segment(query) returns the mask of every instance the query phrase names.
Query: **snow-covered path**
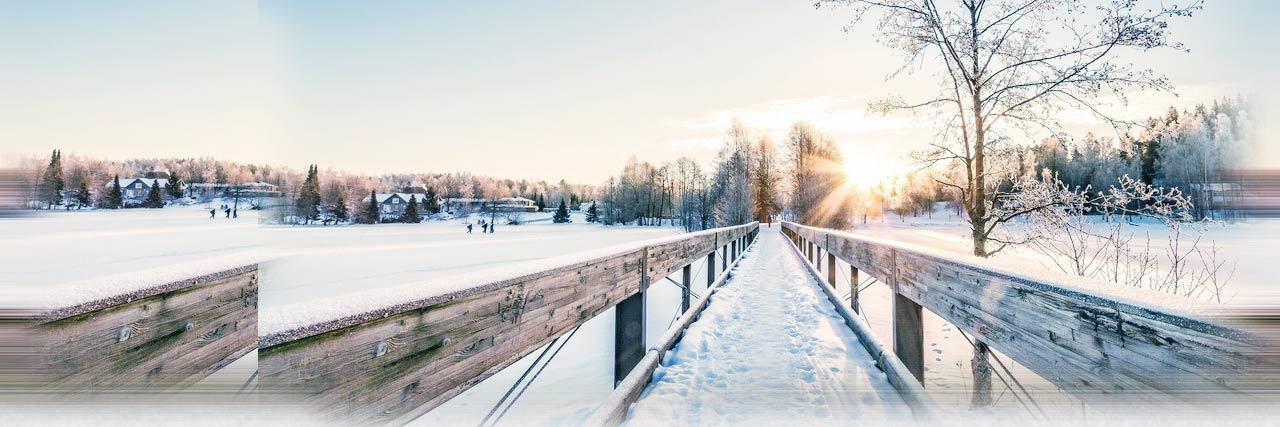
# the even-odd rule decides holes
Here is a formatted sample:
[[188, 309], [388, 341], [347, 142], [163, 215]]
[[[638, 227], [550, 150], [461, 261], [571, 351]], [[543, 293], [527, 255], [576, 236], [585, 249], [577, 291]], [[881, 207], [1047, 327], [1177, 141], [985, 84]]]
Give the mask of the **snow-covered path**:
[[703, 425], [707, 424], [804, 425], [866, 421], [880, 423], [893, 420], [911, 420], [910, 411], [848, 328], [790, 248], [778, 228], [762, 229], [757, 243], [735, 271], [734, 278], [713, 296], [709, 306], [658, 368], [652, 382], [630, 412], [629, 425]]

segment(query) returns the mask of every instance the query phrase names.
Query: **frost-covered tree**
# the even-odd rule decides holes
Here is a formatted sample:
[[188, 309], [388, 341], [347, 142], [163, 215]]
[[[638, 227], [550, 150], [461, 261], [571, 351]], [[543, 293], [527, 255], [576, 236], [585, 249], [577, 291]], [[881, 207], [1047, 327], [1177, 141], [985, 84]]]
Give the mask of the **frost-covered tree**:
[[718, 155], [713, 181], [714, 216], [717, 224], [723, 226], [744, 224], [752, 221], [756, 197], [751, 177], [753, 164], [752, 154], [752, 140], [748, 129], [739, 121], [735, 120], [726, 133], [724, 143]]
[[62, 168], [61, 154], [60, 150], [55, 149], [52, 153], [47, 167], [41, 177], [38, 190], [39, 192], [39, 201], [45, 204], [48, 209], [52, 209], [54, 205], [62, 205], [62, 193], [65, 185]]
[[302, 219], [304, 223], [308, 223], [319, 218], [321, 201], [318, 166], [314, 165], [310, 165], [308, 169], [307, 175], [300, 188], [297, 198], [295, 202], [296, 206], [295, 214]]
[[[1169, 23], [1176, 18], [1187, 17], [1202, 7], [1199, 1], [1150, 5], [1133, 0], [1086, 1], [1072, 0], [961, 0], [949, 1], [913, 0], [817, 0], [818, 5], [850, 6], [856, 20], [877, 19], [876, 36], [881, 43], [900, 52], [906, 63], [898, 72], [925, 70], [936, 73], [937, 94], [914, 102], [891, 97], [873, 105], [884, 112], [905, 110], [942, 118], [937, 142], [920, 154], [920, 161], [958, 163], [964, 168], [960, 179], [944, 183], [960, 193], [970, 225], [973, 254], [985, 257], [996, 251], [987, 245], [996, 228], [1012, 218], [993, 215], [992, 202], [1002, 196], [997, 189], [1010, 173], [989, 167], [989, 157], [1014, 138], [1014, 134], [1063, 133], [1056, 117], [1065, 108], [1087, 111], [1118, 126], [1122, 123], [1103, 112], [1108, 99], [1120, 98], [1132, 90], [1170, 90], [1172, 85], [1163, 77], [1147, 69], [1123, 62], [1120, 56], [1163, 48], [1182, 50], [1182, 45], [1170, 39]], [[1006, 213], [1021, 215], [1021, 210]]]
[[843, 228], [848, 225], [849, 205], [848, 194], [841, 191], [844, 184], [843, 167], [843, 157], [830, 138], [808, 123], [798, 122], [792, 125], [787, 138], [787, 159], [791, 188], [788, 209], [793, 219], [807, 225], [835, 228]]
[[585, 216], [585, 220], [589, 223], [595, 223], [599, 222], [598, 202], [593, 202], [586, 211]]
[[780, 194], [778, 186], [781, 177], [778, 168], [778, 157], [776, 148], [772, 140], [767, 136], [761, 136], [756, 144], [755, 151], [754, 173], [755, 201], [754, 211], [756, 220], [762, 223], [772, 223], [772, 218], [780, 205]]
[[347, 204], [344, 196], [340, 193], [335, 196], [335, 200], [333, 204], [332, 213], [336, 221], [340, 223], [349, 221], [349, 216]]

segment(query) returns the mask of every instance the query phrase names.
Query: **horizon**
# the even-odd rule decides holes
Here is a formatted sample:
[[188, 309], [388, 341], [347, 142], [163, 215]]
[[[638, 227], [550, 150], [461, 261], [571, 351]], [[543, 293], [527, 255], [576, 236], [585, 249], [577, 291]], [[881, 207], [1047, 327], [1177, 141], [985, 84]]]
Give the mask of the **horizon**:
[[[866, 36], [866, 24], [844, 33], [848, 10], [814, 7], [808, 2], [753, 2], [752, 7], [730, 6], [728, 0], [681, 6], [681, 15], [662, 14], [659, 7], [623, 5], [510, 5], [494, 8], [455, 2], [424, 5], [395, 1], [356, 6], [333, 2], [247, 1], [202, 5], [151, 5], [144, 7], [14, 5], [0, 45], [18, 53], [4, 60], [4, 80], [21, 81], [0, 113], [5, 155], [41, 155], [50, 148], [101, 159], [205, 157], [303, 170], [310, 164], [358, 175], [378, 176], [397, 173], [470, 173], [503, 179], [600, 184], [618, 172], [628, 157], [659, 164], [687, 155], [707, 167], [733, 118], [780, 144], [790, 123], [807, 120], [832, 137], [845, 154], [894, 171], [908, 168], [907, 153], [924, 146], [933, 135], [921, 122], [902, 116], [883, 117], [865, 111], [869, 101], [893, 95], [912, 96], [911, 88], [930, 78], [927, 72], [885, 82], [901, 61]], [[1278, 127], [1268, 107], [1278, 104], [1272, 77], [1265, 73], [1275, 62], [1258, 31], [1276, 31], [1260, 24], [1280, 11], [1280, 5], [1256, 1], [1233, 8], [1212, 2], [1193, 19], [1176, 22], [1172, 32], [1192, 53], [1152, 52], [1142, 61], [1172, 79], [1181, 95], [1137, 96], [1122, 112], [1138, 119], [1224, 97], [1247, 96], [1258, 106], [1258, 135]], [[1083, 120], [1068, 124], [1074, 138], [1106, 128]], [[1275, 162], [1275, 148], [1260, 140], [1263, 151], [1254, 161]], [[620, 24], [637, 26], [635, 34], [608, 31]]]

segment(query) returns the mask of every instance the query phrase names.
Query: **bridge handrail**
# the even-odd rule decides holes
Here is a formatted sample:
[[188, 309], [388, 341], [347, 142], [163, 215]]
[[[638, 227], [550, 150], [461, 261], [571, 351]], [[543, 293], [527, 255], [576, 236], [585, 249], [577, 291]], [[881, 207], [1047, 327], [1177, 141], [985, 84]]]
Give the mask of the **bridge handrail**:
[[[292, 394], [347, 418], [405, 423], [448, 400], [611, 307], [618, 305], [619, 326], [624, 316], [633, 316], [638, 303], [643, 324], [643, 292], [651, 280], [658, 280], [706, 258], [718, 248], [732, 245], [736, 253], [745, 236], [759, 229], [757, 223], [707, 230], [630, 245], [582, 260], [517, 276], [438, 293], [415, 300], [288, 330], [271, 330], [259, 339], [259, 376], [260, 388]], [[617, 366], [629, 371], [644, 355], [642, 326], [636, 343], [631, 325], [635, 319], [627, 317], [627, 328], [620, 326], [617, 347], [635, 350], [634, 361], [619, 352]]]
[[1261, 362], [1260, 338], [1221, 319], [1195, 313], [1193, 304], [1165, 308], [1152, 302], [1166, 300], [1163, 296], [1122, 288], [1125, 296], [1112, 296], [1075, 282], [1069, 283], [1009, 272], [975, 257], [951, 255], [840, 231], [783, 222], [783, 231], [815, 263], [823, 263], [825, 257], [833, 267], [837, 258], [851, 265], [854, 276], [863, 271], [889, 286], [893, 290], [894, 352], [918, 379], [923, 379], [923, 334], [920, 309], [925, 308], [1061, 388], [1086, 399], [1108, 399], [1123, 395], [1142, 398], [1161, 395], [1183, 402], [1189, 393], [1223, 396], [1250, 386], [1247, 371]]

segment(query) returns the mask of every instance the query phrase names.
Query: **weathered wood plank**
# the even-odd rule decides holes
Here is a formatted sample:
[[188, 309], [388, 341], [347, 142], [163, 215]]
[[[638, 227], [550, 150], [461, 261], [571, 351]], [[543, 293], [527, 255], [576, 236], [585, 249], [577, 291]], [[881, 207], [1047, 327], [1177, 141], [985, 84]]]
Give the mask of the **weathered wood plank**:
[[784, 229], [848, 262], [855, 269], [887, 282], [898, 295], [922, 306], [1063, 389], [1089, 399], [1108, 400], [1122, 395], [1140, 399], [1188, 400], [1191, 395], [1229, 396], [1247, 386], [1249, 374], [1269, 363], [1256, 355], [1262, 354], [1260, 338], [1244, 330], [1209, 318], [1188, 316], [1134, 304], [1042, 280], [1032, 280], [844, 233], [785, 223]]
[[[36, 371], [39, 384], [44, 388], [61, 391], [85, 391], [140, 388], [161, 389], [186, 386], [205, 377], [254, 349], [257, 336], [257, 266], [239, 268], [229, 274], [208, 276], [143, 298], [108, 306], [102, 304], [66, 317], [55, 316], [36, 319], [28, 330], [35, 336], [31, 341], [40, 348]], [[69, 314], [70, 310], [56, 310], [49, 313]]]
[[259, 338], [260, 389], [287, 394], [346, 419], [365, 422], [405, 422], [437, 406], [595, 316], [642, 291], [645, 277], [664, 277], [706, 257], [720, 245], [744, 236], [753, 225], [697, 232], [678, 239], [578, 263], [396, 306], [394, 309], [356, 315], [321, 325], [314, 325]]

